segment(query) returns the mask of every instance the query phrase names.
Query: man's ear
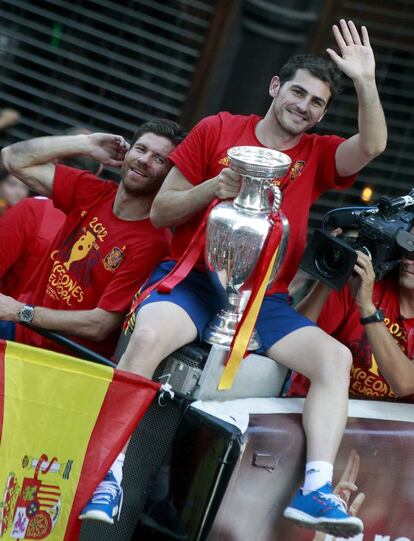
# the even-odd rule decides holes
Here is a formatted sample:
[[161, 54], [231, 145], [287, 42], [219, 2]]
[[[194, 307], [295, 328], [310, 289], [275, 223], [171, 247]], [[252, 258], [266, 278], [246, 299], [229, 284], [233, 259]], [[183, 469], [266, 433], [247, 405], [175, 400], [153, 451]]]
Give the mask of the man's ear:
[[269, 95], [273, 98], [275, 98], [277, 95], [280, 88], [280, 80], [278, 76], [274, 76], [271, 80], [269, 88]]

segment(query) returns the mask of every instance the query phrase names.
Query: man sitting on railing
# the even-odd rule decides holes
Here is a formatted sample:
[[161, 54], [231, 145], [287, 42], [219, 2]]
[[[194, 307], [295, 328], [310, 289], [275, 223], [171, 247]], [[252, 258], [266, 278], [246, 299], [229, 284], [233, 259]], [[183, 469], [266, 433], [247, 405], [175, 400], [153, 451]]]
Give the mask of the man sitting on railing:
[[[237, 196], [240, 186], [240, 176], [227, 166], [227, 152], [230, 147], [249, 145], [271, 148], [288, 154], [294, 164], [289, 172], [279, 183], [283, 193], [282, 208], [290, 223], [291, 231], [287, 253], [275, 283], [267, 293], [258, 315], [257, 328], [266, 354], [289, 368], [297, 370], [312, 379], [312, 387], [305, 405], [303, 420], [307, 441], [307, 461], [304, 485], [285, 512], [285, 516], [306, 527], [349, 536], [362, 531], [362, 521], [348, 515], [343, 505], [332, 492], [333, 465], [346, 423], [349, 376], [351, 357], [349, 350], [327, 335], [289, 306], [287, 287], [296, 271], [305, 243], [309, 206], [327, 189], [349, 187], [358, 171], [384, 150], [387, 136], [386, 125], [375, 82], [375, 63], [366, 28], [362, 27], [361, 36], [353, 23], [342, 20], [333, 30], [340, 54], [329, 49], [329, 55], [336, 65], [353, 80], [359, 100], [359, 132], [348, 139], [306, 133], [322, 119], [336, 89], [337, 71], [332, 64], [321, 58], [302, 56], [292, 58], [271, 81], [269, 91], [272, 101], [265, 117], [234, 115], [224, 112], [201, 121], [171, 156], [175, 165], [151, 208], [151, 220], [160, 227], [174, 227], [171, 260], [159, 265], [151, 278], [151, 284], [164, 278], [188, 249], [194, 233], [213, 199], [231, 199]], [[191, 273], [168, 294], [154, 290], [139, 308], [133, 333], [118, 367], [151, 378], [158, 363], [172, 352], [202, 335], [205, 326], [217, 311], [220, 300], [209, 282], [201, 259]], [[119, 506], [121, 488], [100, 484], [95, 494], [109, 503], [99, 509], [101, 519], [111, 523]], [[99, 518], [93, 500], [81, 514], [81, 518]]]

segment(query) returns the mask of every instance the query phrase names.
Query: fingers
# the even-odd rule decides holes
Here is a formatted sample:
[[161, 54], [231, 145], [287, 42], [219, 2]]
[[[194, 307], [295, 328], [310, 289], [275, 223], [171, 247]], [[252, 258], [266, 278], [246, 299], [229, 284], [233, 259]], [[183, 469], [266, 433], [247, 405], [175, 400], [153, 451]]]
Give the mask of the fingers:
[[337, 227], [329, 232], [330, 234], [331, 235], [335, 237], [340, 236], [343, 232], [343, 230], [339, 227]]
[[348, 509], [348, 513], [353, 516], [357, 516], [356, 515], [364, 502], [366, 497], [364, 493], [359, 493], [355, 498], [351, 504]]
[[120, 136], [115, 136], [113, 150], [109, 152], [112, 154], [106, 165], [113, 167], [119, 168], [122, 166], [124, 158], [130, 147], [129, 143], [126, 142], [124, 138]]
[[367, 29], [365, 26], [362, 26], [361, 29], [362, 39], [363, 45], [369, 47], [371, 46]]
[[340, 22], [340, 26], [342, 34], [343, 39], [347, 46], [354, 44], [354, 41], [347, 22], [343, 19], [341, 19]]
[[218, 183], [216, 191], [216, 196], [220, 199], [224, 199], [233, 198], [238, 195], [240, 189], [241, 179], [240, 175], [229, 168], [224, 168], [218, 176]]
[[352, 39], [352, 43], [359, 45], [361, 45], [361, 40], [359, 34], [355, 25], [353, 22], [354, 21], [348, 21], [348, 27], [350, 35]]
[[357, 251], [358, 257], [354, 269], [361, 277], [365, 276], [373, 280], [375, 279], [375, 275], [374, 270], [372, 264], [371, 256], [364, 253], [360, 251]]
[[333, 25], [332, 29], [335, 40], [342, 54], [343, 54], [347, 47], [350, 47], [355, 45], [359, 46], [363, 45], [366, 46], [370, 46], [368, 32], [365, 26], [361, 26], [361, 37], [353, 21], [345, 21], [344, 19], [340, 19], [339, 25]]
[[359, 456], [354, 449], [352, 449], [349, 456], [346, 466], [341, 478], [340, 482], [345, 481], [355, 483], [358, 474], [359, 468]]
[[[335, 40], [341, 52], [344, 51], [346, 47], [346, 43], [337, 25], [333, 25], [332, 29]], [[331, 51], [330, 49], [327, 51]]]

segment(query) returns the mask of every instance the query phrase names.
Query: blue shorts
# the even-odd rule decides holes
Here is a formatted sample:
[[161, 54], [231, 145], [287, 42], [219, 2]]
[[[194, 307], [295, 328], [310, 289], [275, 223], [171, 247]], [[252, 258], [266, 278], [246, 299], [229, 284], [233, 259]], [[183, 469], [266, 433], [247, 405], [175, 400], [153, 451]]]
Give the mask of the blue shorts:
[[[223, 305], [223, 298], [215, 289], [206, 273], [194, 270], [168, 294], [153, 291], [148, 298], [143, 301], [141, 306], [155, 302], [166, 301], [176, 304], [185, 310], [196, 326], [200, 341], [203, 335], [205, 327], [213, 318]], [[316, 326], [313, 322], [300, 314], [291, 307], [288, 294], [277, 293], [264, 298], [256, 324], [256, 328], [262, 342], [262, 348], [258, 351], [263, 353], [283, 337], [300, 328], [310, 326]], [[175, 265], [175, 261], [167, 261], [160, 264], [153, 272], [144, 287], [148, 286], [166, 276]]]

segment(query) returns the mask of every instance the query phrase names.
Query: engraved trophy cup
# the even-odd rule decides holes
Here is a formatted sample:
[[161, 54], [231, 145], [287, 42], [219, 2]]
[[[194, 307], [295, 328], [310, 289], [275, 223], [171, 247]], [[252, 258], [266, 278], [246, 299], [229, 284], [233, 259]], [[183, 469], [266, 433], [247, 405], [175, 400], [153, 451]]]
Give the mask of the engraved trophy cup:
[[[238, 323], [241, 318], [251, 293], [250, 282], [264, 243], [271, 228], [270, 213], [279, 213], [283, 229], [278, 251], [270, 277], [268, 286], [273, 282], [286, 250], [290, 225], [280, 210], [281, 200], [281, 192], [275, 183], [275, 179], [283, 177], [288, 171], [291, 161], [288, 156], [280, 152], [265, 148], [250, 146], [242, 146], [229, 149], [228, 154], [231, 169], [240, 174], [242, 179], [240, 192], [233, 201], [224, 201], [213, 208], [209, 216], [207, 227], [205, 255], [208, 271], [213, 283], [223, 298], [223, 307], [206, 329], [203, 339], [208, 343], [229, 349]], [[248, 347], [250, 351], [257, 349], [261, 346], [257, 332], [254, 331]], [[273, 206], [269, 201], [269, 191], [273, 193]]]

